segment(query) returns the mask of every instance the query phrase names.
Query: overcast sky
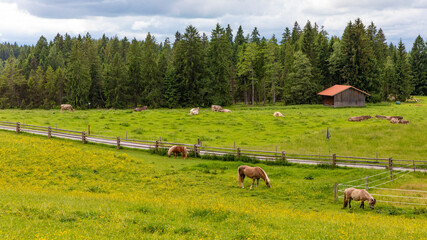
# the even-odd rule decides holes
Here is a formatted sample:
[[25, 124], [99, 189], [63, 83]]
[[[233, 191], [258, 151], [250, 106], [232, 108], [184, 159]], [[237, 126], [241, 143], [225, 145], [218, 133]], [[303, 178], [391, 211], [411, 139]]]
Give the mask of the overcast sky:
[[35, 44], [42, 34], [50, 41], [58, 33], [74, 36], [88, 32], [95, 38], [99, 38], [104, 33], [108, 36], [126, 37], [133, 39], [143, 40], [148, 32], [155, 36], [158, 42], [162, 41], [168, 36], [173, 42], [176, 31], [183, 33], [188, 25], [194, 25], [201, 33], [205, 33], [209, 36], [217, 23], [224, 27], [229, 23], [235, 33], [239, 26], [243, 27], [245, 35], [251, 33], [255, 26], [263, 37], [270, 38], [274, 33], [279, 40], [286, 27], [292, 28], [296, 20], [302, 28], [307, 21], [316, 22], [319, 26], [323, 26], [330, 36], [334, 35], [341, 37], [348, 22], [360, 18], [366, 26], [373, 21], [376, 26], [383, 29], [388, 42], [398, 43], [401, 38], [409, 52], [416, 37], [420, 35], [427, 41], [427, 0], [209, 0], [105, 0], [0, 0], [0, 42], [16, 42], [20, 44]]

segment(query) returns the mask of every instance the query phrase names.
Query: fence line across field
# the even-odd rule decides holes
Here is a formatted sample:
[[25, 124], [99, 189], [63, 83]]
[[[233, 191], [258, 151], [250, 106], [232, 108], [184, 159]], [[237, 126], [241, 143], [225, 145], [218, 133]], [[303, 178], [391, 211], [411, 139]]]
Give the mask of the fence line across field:
[[[403, 160], [388, 158], [376, 158], [358, 157], [330, 155], [325, 155], [315, 154], [307, 154], [289, 153], [285, 151], [278, 151], [276, 145], [276, 151], [269, 151], [252, 149], [242, 149], [234, 144], [234, 148], [228, 148], [214, 147], [202, 145], [201, 139], [197, 139], [197, 144], [189, 144], [168, 142], [160, 140], [152, 141], [148, 140], [128, 139], [127, 132], [125, 138], [96, 135], [90, 133], [90, 125], [88, 125], [88, 132], [63, 129], [52, 127], [39, 126], [27, 124], [23, 124], [16, 122], [0, 121], [0, 128], [18, 132], [26, 132], [36, 134], [46, 135], [50, 138], [51, 137], [69, 138], [75, 140], [82, 140], [83, 143], [91, 142], [112, 145], [117, 145], [117, 148], [129, 146], [133, 148], [148, 149], [163, 149], [171, 145], [177, 145], [186, 146], [200, 154], [217, 155], [222, 156], [228, 154], [235, 155], [238, 159], [242, 156], [252, 157], [261, 160], [277, 161], [278, 160], [290, 160], [295, 162], [302, 161], [299, 163], [326, 164], [331, 164], [334, 166], [353, 166], [376, 167], [381, 167], [388, 168], [392, 179], [393, 166], [401, 168], [404, 166], [408, 169], [412, 169], [415, 171], [420, 169], [425, 171], [424, 166], [427, 166], [427, 160]], [[413, 164], [406, 164], [411, 161]]]
[[[367, 189], [387, 191], [405, 192], [405, 195], [395, 195], [376, 193], [371, 193], [371, 195], [380, 197], [391, 198], [396, 198], [404, 200], [421, 201], [421, 202], [426, 201], [427, 203], [427, 197], [411, 196], [406, 195], [409, 193], [417, 194], [422, 193], [427, 193], [427, 191], [417, 190], [401, 189], [383, 188], [377, 187], [379, 186], [390, 183], [407, 175], [411, 173], [411, 171], [405, 171], [395, 172], [394, 178], [389, 180], [373, 186], [368, 186], [370, 184], [384, 180], [388, 178], [389, 176], [379, 178], [373, 181], [369, 182], [369, 178], [377, 177], [383, 174], [388, 173], [388, 171], [380, 173], [374, 175], [345, 182], [346, 183], [334, 183], [334, 196], [335, 200], [344, 198], [343, 194], [346, 188], [349, 187], [361, 188], [365, 187]], [[427, 204], [416, 202], [405, 202], [399, 201], [401, 202], [382, 200], [378, 200], [377, 198], [377, 202], [381, 202], [395, 204], [416, 205], [423, 206], [427, 206]], [[363, 180], [366, 180], [366, 184], [353, 185], [349, 185], [350, 183], [359, 182]], [[344, 189], [339, 189], [339, 187], [344, 187]]]

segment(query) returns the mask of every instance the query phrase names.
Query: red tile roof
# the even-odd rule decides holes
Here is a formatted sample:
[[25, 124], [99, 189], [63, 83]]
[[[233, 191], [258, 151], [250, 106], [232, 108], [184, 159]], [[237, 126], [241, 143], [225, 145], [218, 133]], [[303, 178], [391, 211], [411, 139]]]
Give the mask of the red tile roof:
[[323, 92], [318, 93], [318, 95], [329, 96], [335, 96], [335, 95], [344, 91], [350, 88], [352, 88], [367, 95], [371, 95], [363, 91], [352, 86], [346, 85], [335, 85], [331, 87], [322, 91]]

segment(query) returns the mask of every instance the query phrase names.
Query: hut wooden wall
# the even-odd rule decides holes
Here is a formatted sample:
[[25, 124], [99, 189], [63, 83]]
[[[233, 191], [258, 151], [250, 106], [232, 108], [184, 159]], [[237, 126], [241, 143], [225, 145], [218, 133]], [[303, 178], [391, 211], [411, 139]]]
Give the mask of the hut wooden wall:
[[350, 88], [334, 96], [334, 107], [356, 106], [365, 106], [365, 95], [362, 93], [356, 90]]
[[332, 96], [323, 96], [323, 105], [332, 106], [334, 105], [334, 97]]

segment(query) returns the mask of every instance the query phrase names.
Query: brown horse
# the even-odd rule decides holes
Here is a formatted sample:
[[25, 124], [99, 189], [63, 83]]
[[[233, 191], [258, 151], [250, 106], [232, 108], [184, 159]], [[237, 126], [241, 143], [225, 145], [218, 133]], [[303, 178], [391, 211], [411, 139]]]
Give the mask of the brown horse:
[[262, 168], [258, 167], [252, 167], [244, 165], [238, 167], [238, 184], [243, 188], [244, 188], [244, 184], [243, 183], [245, 176], [254, 179], [250, 188], [251, 190], [256, 179], [257, 181], [256, 187], [258, 187], [259, 179], [262, 178], [265, 182], [268, 187], [271, 187], [269, 178], [268, 177], [266, 173]]
[[374, 209], [374, 206], [376, 202], [376, 199], [373, 198], [371, 194], [369, 194], [366, 190], [362, 189], [348, 188], [344, 190], [344, 207], [342, 208], [346, 208], [348, 203], [350, 209], [351, 207], [351, 200], [357, 201], [361, 201], [360, 209], [361, 208], [365, 209], [364, 208], [364, 201], [368, 200], [369, 204], [371, 209]]
[[186, 147], [182, 146], [173, 146], [169, 149], [168, 154], [169, 158], [171, 155], [171, 154], [175, 154], [174, 155], [176, 159], [178, 155], [180, 154], [178, 153], [182, 153], [183, 154], [183, 158], [187, 159], [187, 151]]

